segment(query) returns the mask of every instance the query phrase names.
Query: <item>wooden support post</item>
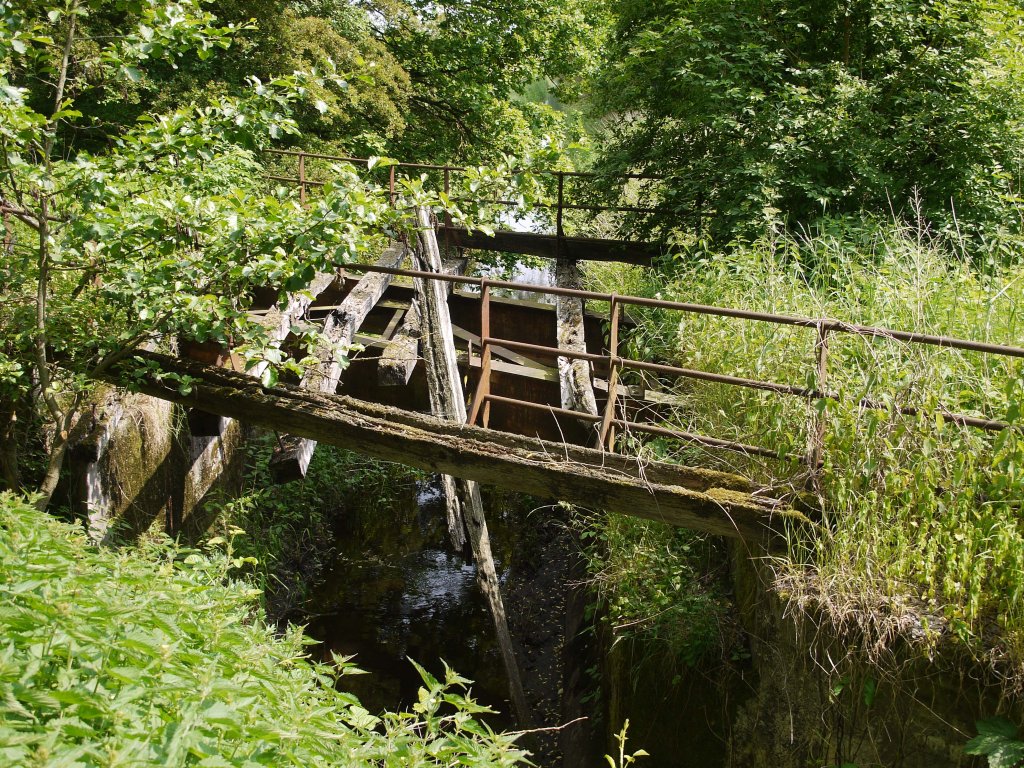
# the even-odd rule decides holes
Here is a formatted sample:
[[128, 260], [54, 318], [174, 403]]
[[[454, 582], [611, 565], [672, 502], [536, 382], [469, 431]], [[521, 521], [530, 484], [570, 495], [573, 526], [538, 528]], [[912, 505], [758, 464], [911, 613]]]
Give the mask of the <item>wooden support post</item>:
[[306, 191], [306, 175], [305, 154], [300, 152], [298, 156], [298, 170], [300, 197], [300, 204], [305, 205], [307, 192]]
[[[451, 257], [450, 231], [452, 226], [452, 221], [451, 216], [446, 207], [444, 214], [445, 240], [445, 256], [449, 258]], [[444, 172], [443, 187], [445, 196], [449, 198], [451, 193], [450, 188], [450, 169], [445, 167]]]
[[[422, 319], [422, 355], [425, 365], [431, 410], [434, 415], [464, 424], [467, 415], [454, 347], [454, 335], [447, 303], [448, 292], [445, 282], [434, 280], [414, 279], [415, 301], [419, 306]], [[443, 267], [428, 209], [417, 209], [417, 225], [419, 230], [413, 254], [414, 266], [420, 270], [440, 273]], [[442, 484], [445, 496], [448, 530], [453, 546], [458, 550], [464, 550], [467, 543], [465, 526], [456, 483], [453, 477], [442, 476]]]
[[[490, 380], [492, 348], [489, 340], [490, 332], [490, 288], [486, 279], [481, 282], [481, 335], [480, 339], [481, 371], [473, 401], [469, 422], [471, 424], [477, 424], [481, 410], [483, 410], [490, 392]], [[489, 407], [486, 414], [489, 416]]]
[[396, 203], [396, 186], [395, 165], [391, 165], [389, 172], [389, 203], [391, 207], [394, 207]]
[[[382, 273], [367, 273], [352, 290], [337, 310], [330, 313], [325, 322], [320, 346], [316, 354], [321, 362], [306, 372], [300, 384], [302, 388], [329, 394], [337, 389], [346, 360], [347, 349], [353, 344], [353, 337], [393, 280], [393, 275]], [[306, 438], [284, 435], [275, 449], [269, 465], [271, 475], [277, 483], [304, 477], [317, 442]], [[386, 250], [377, 263], [381, 266], [399, 267], [406, 257], [405, 246], [397, 245]]]
[[[452, 476], [442, 475], [449, 517], [449, 529], [454, 543], [465, 540], [462, 529], [464, 525], [476, 565], [477, 581], [489, 604], [508, 678], [511, 698], [516, 717], [521, 727], [528, 728], [532, 720], [527, 703], [508, 625], [490, 545], [487, 525], [478, 483], [471, 480], [460, 480], [456, 483], [462, 490], [463, 510], [458, 510], [459, 501], [455, 491], [456, 480]], [[416, 280], [417, 297], [421, 304], [426, 330], [423, 353], [427, 372], [431, 406], [434, 415], [459, 424], [466, 424], [467, 415], [447, 301], [447, 292], [440, 280]], [[428, 209], [420, 207], [417, 212], [418, 240], [414, 255], [421, 270], [440, 272], [442, 267], [435, 229]]]
[[[598, 411], [591, 378], [590, 362], [558, 356], [557, 363], [560, 384], [562, 408], [597, 416]], [[570, 296], [558, 296], [556, 300], [557, 342], [559, 348], [572, 352], [587, 352], [584, 323], [584, 306], [581, 298]], [[573, 260], [561, 258], [556, 262], [556, 284], [558, 288], [582, 289], [582, 280], [577, 263]]]

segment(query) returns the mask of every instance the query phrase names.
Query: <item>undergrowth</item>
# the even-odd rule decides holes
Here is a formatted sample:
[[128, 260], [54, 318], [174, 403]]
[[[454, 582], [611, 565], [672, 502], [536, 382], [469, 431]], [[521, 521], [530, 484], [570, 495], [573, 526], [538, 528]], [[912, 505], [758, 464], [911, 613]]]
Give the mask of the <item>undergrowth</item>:
[[282, 484], [274, 483], [267, 468], [276, 440], [271, 433], [257, 436], [246, 444], [247, 458], [243, 493], [221, 503], [213, 531], [223, 535], [234, 526], [247, 532], [235, 545], [239, 555], [255, 560], [250, 567], [253, 577], [263, 591], [264, 606], [272, 620], [293, 619], [308, 599], [333, 551], [334, 527], [337, 516], [388, 508], [409, 491], [421, 473], [404, 466], [375, 460], [330, 446], [320, 445], [314, 453], [305, 479]]
[[[638, 325], [625, 342], [628, 355], [710, 371], [813, 388], [823, 385], [840, 399], [809, 404], [798, 398], [705, 382], [634, 379], [630, 382], [671, 392], [676, 404], [658, 409], [656, 419], [688, 431], [769, 447], [781, 457], [807, 455], [810, 436], [823, 423], [823, 467], [815, 478], [794, 458], [759, 458], [661, 439], [642, 444], [648, 455], [742, 472], [761, 484], [798, 492], [815, 487], [822, 516], [815, 526], [790, 528], [788, 556], [775, 563], [781, 585], [798, 599], [812, 600], [841, 625], [853, 624], [868, 632], [870, 646], [883, 650], [896, 635], [933, 643], [946, 637], [977, 656], [996, 662], [1008, 678], [1024, 681], [1024, 441], [1021, 434], [1022, 368], [1020, 359], [897, 342], [889, 338], [830, 333], [827, 381], [816, 379], [814, 330], [697, 314], [629, 308]], [[978, 267], [921, 228], [887, 223], [837, 221], [825, 223], [811, 235], [783, 235], [737, 245], [728, 252], [692, 256], [665, 274], [597, 264], [587, 273], [594, 288], [681, 301], [845, 321], [1013, 345], [1021, 344], [1024, 267], [988, 263]], [[953, 423], [950, 411], [1008, 422], [1015, 428], [993, 434]], [[913, 416], [894, 412], [893, 404], [915, 407]], [[628, 595], [631, 585], [626, 578], [615, 588]], [[635, 535], [648, 536], [646, 524]]]
[[256, 592], [249, 582], [233, 578], [229, 540], [200, 551], [178, 548], [168, 540], [146, 543], [141, 550], [96, 549], [77, 528], [53, 520], [8, 493], [0, 498], [0, 764], [15, 766], [202, 766], [209, 768], [268, 766], [510, 766], [521, 762], [511, 735], [496, 734], [474, 717], [484, 711], [464, 690], [468, 682], [449, 670], [443, 682], [420, 670], [425, 684], [412, 711], [371, 716], [352, 695], [335, 688], [336, 678], [354, 669], [340, 658], [332, 665], [311, 663], [303, 652], [308, 640], [294, 626], [282, 635], [266, 625], [256, 605]]
[[642, 637], [650, 656], [669, 662], [669, 667], [693, 666], [722, 649], [732, 646], [729, 603], [721, 587], [721, 558], [712, 541], [685, 529], [620, 515], [581, 520], [581, 539], [601, 618], [607, 623], [615, 642]]

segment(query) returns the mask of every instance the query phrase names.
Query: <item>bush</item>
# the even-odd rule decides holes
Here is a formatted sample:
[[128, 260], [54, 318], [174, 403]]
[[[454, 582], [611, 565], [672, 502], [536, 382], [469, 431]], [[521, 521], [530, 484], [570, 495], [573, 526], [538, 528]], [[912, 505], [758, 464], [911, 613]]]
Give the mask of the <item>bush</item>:
[[311, 663], [302, 650], [310, 643], [297, 627], [277, 636], [254, 609], [257, 590], [231, 576], [233, 554], [228, 542], [212, 540], [207, 553], [177, 548], [167, 542], [146, 545], [146, 550], [117, 552], [92, 548], [81, 531], [47, 517], [8, 493], [0, 495], [0, 755], [0, 764], [24, 766], [304, 766], [516, 765], [524, 755], [513, 747], [514, 736], [496, 734], [473, 718], [481, 709], [463, 690], [469, 682], [450, 671], [442, 683], [420, 670], [425, 683], [413, 712], [370, 715], [353, 696], [335, 688], [337, 677], [353, 670], [339, 658], [334, 665]]

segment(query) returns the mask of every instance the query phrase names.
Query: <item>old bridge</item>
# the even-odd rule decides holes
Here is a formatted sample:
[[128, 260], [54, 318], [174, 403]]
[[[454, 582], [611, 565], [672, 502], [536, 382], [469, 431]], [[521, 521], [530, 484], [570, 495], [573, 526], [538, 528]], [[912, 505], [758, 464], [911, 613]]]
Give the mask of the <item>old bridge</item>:
[[[280, 346], [294, 345], [290, 330], [303, 323], [320, 322], [327, 344], [317, 367], [300, 380], [265, 388], [226, 351], [185, 344], [179, 357], [145, 353], [164, 370], [191, 378], [191, 390], [183, 395], [176, 383], [150, 376], [140, 384], [143, 393], [190, 405], [192, 434], [218, 434], [226, 417], [260, 425], [283, 434], [271, 466], [281, 481], [303, 476], [317, 441], [470, 481], [501, 485], [538, 496], [672, 523], [720, 535], [763, 541], [793, 509], [780, 493], [755, 487], [737, 474], [645, 460], [629, 448], [652, 436], [733, 452], [802, 463], [809, 479], [820, 465], [823, 427], [815, 408], [808, 408], [807, 453], [780, 456], [778, 450], [682, 431], [669, 425], [663, 411], [679, 404], [673, 394], [658, 387], [657, 382], [685, 378], [765, 391], [810, 402], [837, 397], [828, 390], [829, 336], [838, 333], [1022, 357], [1024, 349], [812, 318], [777, 315], [581, 290], [577, 261], [590, 259], [648, 265], [658, 252], [649, 244], [565, 235], [562, 213], [580, 209], [637, 212], [645, 208], [577, 205], [564, 200], [566, 178], [587, 175], [558, 173], [553, 233], [501, 232], [489, 236], [465, 231], [446, 218], [434, 226], [422, 226], [418, 243], [390, 248], [376, 264], [350, 265], [343, 274], [318, 276], [309, 294], [292, 296], [283, 310], [269, 294], [254, 311]], [[803, 328], [811, 335], [813, 387], [747, 378], [626, 356], [621, 337], [634, 331], [636, 308], [652, 308]], [[555, 285], [539, 285], [466, 276], [465, 252], [474, 248], [553, 258]], [[310, 159], [351, 160], [297, 152], [281, 154], [297, 160], [298, 175], [270, 177], [298, 184], [304, 197], [318, 184], [306, 174]], [[943, 414], [956, 423], [993, 431], [1008, 425], [963, 414]], [[352, 344], [363, 345], [345, 371], [335, 349]], [[442, 174], [445, 190], [458, 167], [409, 165]], [[647, 374], [654, 386], [636, 386], [637, 374]], [[389, 180], [394, 194], [394, 165]], [[883, 407], [865, 400], [865, 408]]]

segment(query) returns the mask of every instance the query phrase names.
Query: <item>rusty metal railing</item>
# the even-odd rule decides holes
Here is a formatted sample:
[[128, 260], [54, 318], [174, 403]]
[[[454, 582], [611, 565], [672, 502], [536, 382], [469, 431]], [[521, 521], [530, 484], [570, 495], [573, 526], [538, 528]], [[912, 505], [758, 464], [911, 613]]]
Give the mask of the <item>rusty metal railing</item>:
[[[770, 448], [671, 429], [648, 423], [628, 420], [617, 412], [621, 371], [634, 370], [705, 381], [796, 397], [809, 401], [823, 400], [840, 401], [840, 394], [827, 390], [829, 335], [839, 333], [1024, 359], [1024, 347], [988, 343], [958, 338], [848, 323], [828, 318], [818, 319], [655, 299], [398, 268], [354, 264], [347, 267], [354, 271], [378, 272], [479, 287], [480, 291], [481, 322], [480, 345], [481, 372], [471, 405], [469, 423], [489, 426], [491, 403], [519, 406], [599, 424], [601, 446], [614, 451], [617, 429], [664, 436], [709, 447], [807, 463], [812, 469], [820, 466], [825, 434], [823, 420], [811, 416], [807, 454], [781, 453]], [[623, 306], [658, 308], [695, 314], [748, 320], [815, 330], [815, 389], [621, 357], [619, 331]], [[579, 352], [496, 337], [491, 334], [490, 312], [491, 290], [508, 289], [608, 303], [609, 349], [607, 354]], [[492, 346], [552, 358], [564, 357], [608, 366], [607, 403], [603, 414], [598, 416], [494, 394], [490, 390]], [[941, 416], [953, 423], [988, 431], [1019, 429], [1021, 425], [943, 410]], [[921, 411], [913, 406], [884, 404], [864, 397], [857, 404], [865, 409], [888, 410], [913, 417]]]
[[[533, 207], [554, 211], [556, 238], [564, 238], [563, 220], [565, 211], [637, 213], [648, 214], [662, 212], [664, 208], [627, 205], [602, 205], [567, 202], [565, 198], [565, 179], [659, 181], [665, 177], [654, 174], [625, 173], [609, 176], [590, 172], [530, 169], [532, 174], [554, 178], [556, 185], [556, 200], [551, 203], [536, 203]], [[369, 165], [369, 159], [346, 156], [304, 152], [300, 150], [283, 150], [269, 149], [265, 153], [278, 156], [296, 158], [297, 177], [267, 175], [267, 179], [298, 185], [301, 201], [305, 203], [309, 187], [322, 186], [323, 182], [308, 178], [307, 160], [313, 159], [364, 165]], [[442, 173], [442, 186], [445, 194], [450, 195], [452, 175], [467, 172], [466, 166], [397, 162], [379, 168], [388, 167], [389, 198], [393, 206], [397, 197], [396, 184], [396, 169], [407, 169], [415, 171], [434, 171]], [[520, 204], [513, 200], [494, 199], [485, 201], [489, 204], [516, 208]], [[478, 202], [464, 198], [452, 198], [454, 202]], [[445, 227], [452, 227], [450, 217], [445, 213]]]

